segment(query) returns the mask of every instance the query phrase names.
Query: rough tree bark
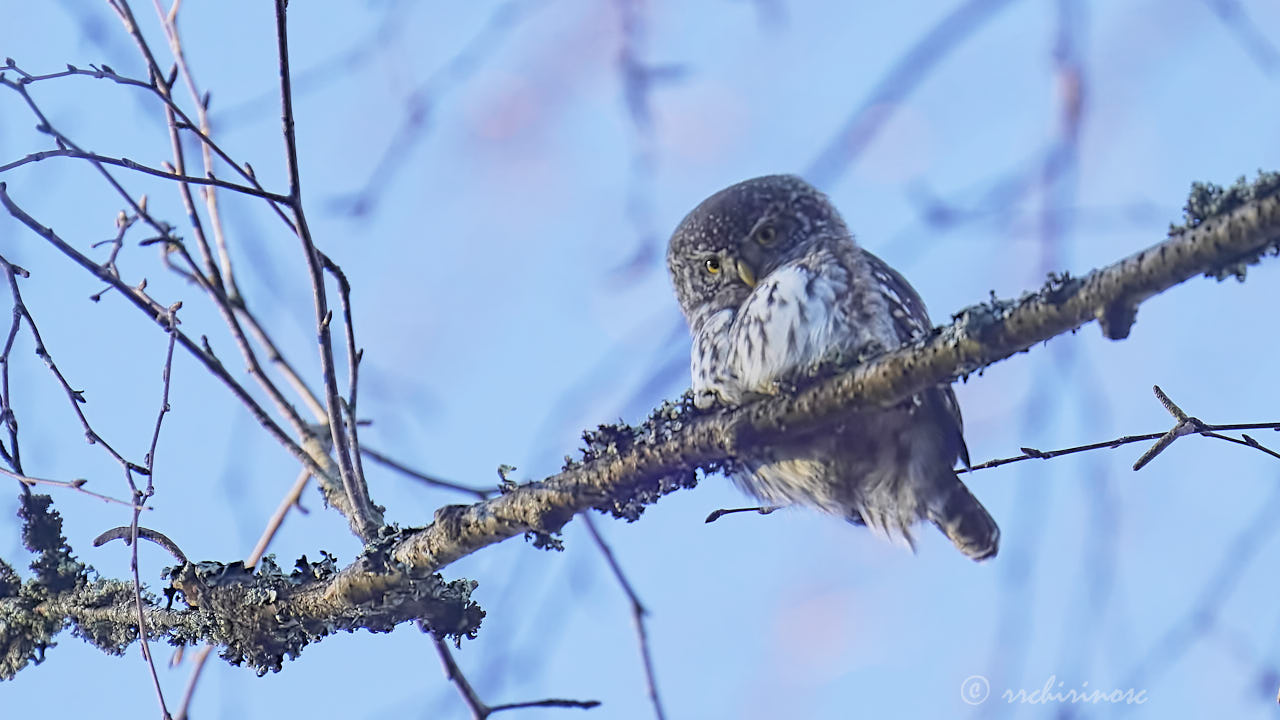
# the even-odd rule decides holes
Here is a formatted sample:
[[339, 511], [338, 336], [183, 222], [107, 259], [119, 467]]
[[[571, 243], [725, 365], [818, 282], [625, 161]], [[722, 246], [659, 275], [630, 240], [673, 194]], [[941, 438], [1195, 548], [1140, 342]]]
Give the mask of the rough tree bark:
[[[776, 395], [737, 409], [697, 411], [687, 399], [664, 403], [640, 426], [604, 425], [586, 433], [582, 461], [569, 461], [563, 471], [541, 481], [507, 487], [501, 495], [469, 505], [446, 505], [426, 527], [402, 529], [384, 526], [358, 559], [340, 570], [327, 552], [319, 563], [300, 559], [289, 576], [268, 560], [251, 569], [235, 564], [181, 562], [169, 571], [168, 604], [148, 596], [145, 612], [150, 634], [174, 644], [208, 642], [221, 646], [224, 659], [278, 671], [285, 656], [296, 656], [305, 645], [339, 629], [384, 631], [403, 621], [418, 620], [439, 637], [474, 636], [485, 613], [469, 599], [474, 581], [444, 581], [437, 572], [463, 556], [517, 535], [532, 534], [536, 545], [559, 545], [553, 536], [579, 512], [597, 509], [631, 521], [662, 494], [696, 484], [698, 475], [731, 465], [740, 448], [795, 430], [829, 424], [852, 412], [895, 403], [927, 387], [955, 380], [1096, 319], [1111, 339], [1126, 338], [1141, 302], [1196, 275], [1243, 278], [1248, 265], [1280, 252], [1280, 175], [1269, 173], [1226, 189], [1194, 185], [1183, 226], [1172, 227], [1166, 240], [1082, 277], [1051, 276], [1043, 287], [1016, 300], [993, 299], [964, 309], [922, 341], [853, 366], [826, 368]], [[38, 555], [35, 577], [23, 584], [10, 566], [0, 561], [0, 676], [9, 677], [43, 653], [64, 626], [109, 652], [119, 653], [137, 637], [137, 612], [131, 582], [90, 578], [91, 569], [76, 561], [45, 496], [31, 495], [23, 504], [26, 545]], [[187, 607], [172, 608], [177, 597]]]

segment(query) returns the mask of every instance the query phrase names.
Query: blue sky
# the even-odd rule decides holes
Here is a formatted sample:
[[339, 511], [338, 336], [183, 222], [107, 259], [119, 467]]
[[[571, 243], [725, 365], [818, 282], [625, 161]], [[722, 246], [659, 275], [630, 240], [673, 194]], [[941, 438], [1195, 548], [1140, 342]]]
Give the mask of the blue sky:
[[[1079, 274], [1161, 240], [1195, 180], [1223, 183], [1280, 165], [1280, 6], [1265, 1], [971, 2], [974, 20], [914, 82], [867, 110], [868, 99], [906, 53], [962, 3], [641, 2], [644, 33], [632, 38], [635, 56], [661, 71], [643, 94], [649, 125], [634, 124], [618, 59], [624, 40], [616, 4], [567, 0], [430, 4], [386, 1], [291, 4], [291, 42], [304, 195], [316, 241], [351, 276], [362, 367], [363, 440], [420, 469], [461, 482], [492, 485], [503, 462], [523, 481], [553, 473], [587, 426], [638, 418], [687, 387], [688, 342], [661, 262], [667, 233], [705, 195], [748, 176], [823, 167], [821, 182], [862, 242], [913, 280], [938, 320], [989, 295], [1016, 296], [1056, 270]], [[1140, 446], [986, 470], [967, 481], [1003, 528], [1001, 555], [976, 566], [927, 529], [915, 556], [842, 522], [801, 510], [701, 522], [710, 510], [744, 502], [722, 477], [664, 498], [635, 524], [598, 520], [646, 607], [661, 693], [670, 717], [731, 718], [894, 716], [1271, 717], [1280, 673], [1276, 460], [1225, 443], [1185, 437], [1138, 474], [1129, 470]], [[1168, 428], [1152, 384], [1206, 422], [1274, 422], [1280, 267], [1273, 259], [1251, 270], [1246, 283], [1195, 279], [1143, 305], [1130, 339], [1111, 343], [1092, 326], [994, 366], [957, 387], [974, 461]], [[566, 527], [564, 554], [509, 540], [446, 568], [445, 576], [475, 578], [486, 622], [457, 658], [491, 704], [553, 696], [602, 700], [590, 717], [651, 718], [627, 602], [580, 522]], [[229, 561], [247, 554], [297, 468], [188, 357], [178, 357], [147, 524], [169, 533], [191, 557]], [[158, 405], [165, 336], [116, 295], [91, 303], [99, 284], [8, 216], [0, 217], [0, 252], [33, 273], [21, 289], [57, 362], [86, 397], [93, 426], [129, 455], [143, 455]], [[194, 701], [197, 717], [349, 716], [467, 717], [426, 638], [410, 627], [328, 638], [270, 677], [213, 662]], [[217, 138], [270, 188], [285, 190], [270, 4], [184, 3], [180, 17], [187, 57], [211, 104]], [[221, 195], [241, 289], [291, 357], [317, 379], [309, 285], [294, 240], [258, 200]], [[66, 634], [45, 661], [0, 689], [7, 708], [113, 718], [157, 712], [139, 651], [111, 659]], [[4, 2], [0, 52], [34, 74], [97, 62], [142, 77], [139, 57], [108, 6]], [[67, 78], [31, 88], [54, 125], [88, 149], [157, 166], [170, 156], [162, 115], [147, 95], [91, 78]], [[103, 493], [126, 494], [114, 462], [83, 438], [62, 394], [24, 341], [11, 368], [28, 472], [49, 478], [86, 478]], [[54, 158], [0, 175], [24, 209], [83, 250], [112, 235], [120, 201], [80, 161]], [[123, 251], [121, 272], [166, 302], [183, 299], [183, 324], [239, 371], [235, 348], [208, 303], [162, 268], [152, 246]], [[94, 535], [128, 521], [126, 510], [54, 490], [71, 545], [106, 577], [129, 572], [124, 546], [90, 547]], [[324, 548], [348, 562], [360, 549], [341, 520], [310, 493], [272, 547], [284, 564]], [[371, 492], [395, 523], [424, 524], [438, 505], [465, 499], [370, 467]], [[1052, 681], [1065, 689], [1143, 689], [1143, 705], [1008, 704], [998, 696]], [[17, 94], [0, 92], [0, 164], [50, 146]], [[1046, 173], [1046, 158], [1063, 144], [1064, 68], [1077, 68], [1082, 101], [1077, 140], [1059, 172]], [[122, 171], [116, 174], [159, 215], [180, 226], [184, 214], [173, 187]], [[821, 155], [843, 126], [872, 113], [884, 119], [859, 155]], [[25, 565], [15, 519], [0, 524], [0, 558]], [[975, 707], [961, 701], [961, 684], [976, 674], [988, 680], [992, 697]], [[177, 704], [190, 663], [160, 670], [167, 699]], [[168, 557], [147, 546], [140, 562], [153, 589]], [[158, 53], [165, 47], [150, 4], [134, 7]], [[400, 132], [416, 102], [422, 123]]]

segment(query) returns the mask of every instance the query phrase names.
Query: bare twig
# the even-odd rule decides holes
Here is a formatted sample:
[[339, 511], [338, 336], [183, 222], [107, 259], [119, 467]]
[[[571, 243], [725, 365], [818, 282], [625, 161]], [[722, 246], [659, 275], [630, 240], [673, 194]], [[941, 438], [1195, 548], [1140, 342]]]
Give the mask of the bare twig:
[[165, 179], [177, 181], [181, 183], [203, 185], [219, 187], [251, 196], [258, 197], [275, 202], [287, 203], [288, 197], [272, 192], [219, 179], [210, 175], [203, 178], [150, 167], [126, 158], [117, 158], [70, 148], [63, 148], [35, 152], [0, 166], [1, 173], [27, 164], [60, 157], [87, 160], [122, 167]]
[[[193, 356], [212, 374], [219, 379], [248, 410], [257, 422], [280, 444], [318, 477], [332, 478], [331, 470], [322, 464], [328, 458], [317, 447], [315, 456], [291, 438], [267, 412], [228, 371], [205, 344], [198, 344], [180, 330], [173, 330], [177, 343]], [[167, 310], [140, 290], [127, 284], [109, 269], [94, 262], [69, 244], [50, 228], [43, 226], [13, 202], [4, 183], [0, 183], [0, 203], [8, 212], [81, 266], [117, 291], [164, 328]], [[329, 492], [326, 484], [326, 498], [348, 517], [352, 517], [350, 506], [343, 494]], [[310, 445], [309, 438], [303, 438]]]
[[345, 274], [339, 266], [325, 254], [317, 250], [325, 271], [330, 273], [339, 284], [339, 299], [343, 316], [348, 366], [348, 395], [342, 403], [343, 410], [342, 418], [349, 432], [349, 450], [353, 465], [355, 476], [362, 487], [366, 483], [358, 434], [357, 407], [359, 380], [359, 368], [363, 355], [363, 349], [357, 349], [354, 333], [354, 325], [350, 300], [351, 286]]
[[[286, 0], [275, 0], [283, 134], [289, 183], [290, 206], [309, 271], [313, 292], [321, 367], [329, 430], [342, 481], [351, 509], [350, 520], [356, 535], [367, 541], [373, 539], [382, 523], [382, 518], [370, 499], [364, 477], [358, 472], [347, 436], [346, 420], [342, 411], [341, 398], [338, 392], [330, 326], [331, 313], [328, 307], [323, 272], [322, 254], [314, 244], [307, 222], [302, 201], [289, 66]], [[358, 358], [352, 357], [349, 362], [358, 363]]]
[[85, 488], [86, 480], [82, 479], [77, 479], [69, 481], [64, 481], [28, 476], [2, 468], [0, 468], [0, 474], [15, 479], [24, 486], [46, 485], [54, 487], [66, 488], [109, 503], [118, 504], [131, 508], [141, 507], [127, 501], [92, 491]]
[[[108, 66], [92, 66], [88, 69], [68, 65], [66, 70], [40, 75], [30, 73], [17, 66], [10, 58], [4, 68], [15, 73], [20, 77], [16, 82], [0, 78], [0, 84], [19, 92], [32, 104], [24, 89], [27, 85], [74, 76], [80, 76], [110, 80], [118, 84], [144, 89], [156, 96], [180, 120], [182, 128], [196, 135], [201, 142], [254, 188], [260, 191], [266, 191], [247, 165], [243, 167], [232, 159], [218, 144], [193, 122], [181, 107], [177, 105], [167, 93], [163, 92], [152, 82], [120, 75]], [[293, 225], [278, 204], [272, 203], [271, 207], [277, 216], [293, 231]]]
[[323, 423], [327, 415], [324, 406], [314, 392], [291, 363], [284, 356], [272, 338], [261, 325], [242, 299], [238, 301], [231, 298], [237, 317], [244, 322], [255, 341], [266, 350], [267, 358], [285, 378], [302, 400], [317, 423]]
[[[0, 352], [0, 421], [5, 427], [9, 440], [8, 447], [0, 441], [0, 456], [20, 477], [23, 472], [18, 434], [18, 423], [13, 404], [10, 383], [10, 359], [15, 342], [25, 316], [17, 307], [21, 297], [17, 288], [18, 277], [29, 278], [29, 272], [0, 256], [0, 266], [3, 270], [14, 298], [10, 326], [3, 348]], [[24, 484], [24, 493], [29, 494], [28, 486]]]
[[[167, 707], [150, 647], [138, 557], [138, 538], [143, 536], [139, 521], [142, 508], [154, 493], [154, 466], [159, 438], [165, 415], [170, 411], [169, 399], [171, 384], [171, 373], [178, 321], [175, 314], [182, 304], [178, 302], [169, 307], [165, 319], [169, 332], [169, 340], [162, 372], [162, 390], [160, 406], [145, 461], [146, 490], [139, 490], [131, 474], [125, 470], [135, 502], [129, 533], [134, 599], [137, 612], [138, 632], [141, 650], [147, 664], [163, 717], [167, 720], [171, 717]], [[172, 541], [162, 534], [152, 531], [149, 538], [165, 547], [185, 564], [185, 556]], [[111, 539], [110, 532], [99, 537], [96, 546]]]
[[[209, 96], [200, 94], [182, 48], [181, 37], [177, 24], [177, 14], [182, 0], [174, 0], [169, 12], [164, 12], [158, 0], [153, 0], [153, 6], [165, 32], [177, 67], [183, 78], [195, 106], [201, 134], [211, 138], [212, 132], [208, 116]], [[215, 187], [206, 187], [203, 193], [212, 231], [219, 256], [220, 270], [228, 297], [235, 304], [241, 296], [234, 279], [233, 269], [225, 238]], [[209, 144], [201, 143], [202, 159], [206, 175], [212, 176], [214, 169], [212, 150]], [[282, 202], [287, 202], [287, 198], [282, 198]]]
[[473, 720], [485, 720], [494, 713], [507, 710], [540, 707], [552, 707], [590, 709], [600, 705], [599, 701], [584, 701], [561, 699], [548, 699], [491, 706], [486, 705], [474, 690], [457, 664], [446, 642], [438, 638], [432, 638], [442, 662], [447, 679], [456, 685], [462, 698], [472, 713]]
[[1178, 437], [1207, 430], [1198, 419], [1189, 417], [1175, 404], [1168, 397], [1158, 386], [1153, 386], [1154, 392], [1165, 408], [1177, 421], [1172, 429], [1160, 436], [1156, 443], [1140, 456], [1133, 466], [1134, 471], [1141, 469], [1171, 444]]
[[[231, 331], [252, 375], [270, 396], [279, 410], [291, 423], [298, 434], [305, 437], [311, 430], [263, 370], [236, 319], [235, 313], [217, 276], [208, 277], [197, 269], [182, 243], [172, 236], [172, 227], [155, 219], [145, 210], [145, 201], [136, 201], [106, 169], [105, 165], [78, 147], [71, 139], [54, 128], [26, 89], [26, 83], [12, 81], [0, 76], [0, 83], [10, 87], [21, 95], [40, 122], [40, 128], [53, 136], [61, 148], [68, 148], [84, 156], [99, 172], [140, 218], [156, 230], [160, 237], [187, 262], [191, 270], [180, 273], [185, 277], [197, 283], [210, 295]], [[146, 57], [150, 58], [150, 51], [132, 19], [126, 2], [112, 2], [113, 6], [125, 21], [126, 27], [131, 29], [140, 48]], [[192, 223], [197, 224], [197, 236], [206, 259], [206, 268], [214, 267], [207, 246], [198, 228], [198, 218], [190, 201], [189, 189], [183, 194]], [[166, 100], [166, 114], [172, 133], [176, 111], [166, 92], [153, 87], [161, 98]], [[118, 277], [113, 254], [108, 265], [99, 267]], [[180, 160], [180, 143], [175, 143], [175, 158]], [[152, 81], [162, 86], [164, 78], [158, 77]], [[153, 67], [153, 73], [159, 73], [158, 67]], [[178, 175], [184, 175], [180, 166]]]
[[[215, 261], [189, 186], [179, 180], [178, 191], [189, 219], [203, 263], [203, 270], [197, 270], [194, 262], [182, 252], [190, 267], [188, 276], [195, 278], [210, 297], [221, 314], [247, 363], [250, 373], [267, 393], [278, 409], [289, 421], [298, 435], [305, 437], [311, 430], [262, 368], [237, 319], [218, 265]], [[113, 4], [124, 25], [148, 64], [152, 86], [157, 94], [166, 101], [164, 107], [174, 164], [179, 175], [185, 176], [185, 158], [179, 133], [180, 127], [170, 88], [147, 42], [133, 16], [127, 0], [116, 0]], [[289, 204], [291, 198], [285, 197], [285, 203]]]
[[[93, 429], [80, 406], [86, 401], [81, 390], [74, 389], [59, 368], [46, 347], [40, 332], [32, 316], [23, 301], [14, 278], [11, 274], [9, 277], [14, 299], [14, 311], [24, 318], [34, 342], [36, 355], [41, 359], [58, 382], [67, 396], [73, 410], [80, 422], [86, 439], [91, 444], [98, 444], [120, 464], [127, 474], [133, 471], [143, 471], [142, 467], [124, 458], [115, 448]], [[7, 273], [11, 273], [13, 266], [5, 260], [3, 264]], [[0, 193], [3, 193], [3, 184], [0, 184]]]
[[645, 618], [647, 611], [634, 590], [609, 546], [602, 537], [590, 515], [583, 515], [582, 519], [589, 533], [606, 560], [615, 578], [630, 601], [633, 621], [635, 626], [646, 678], [646, 686], [656, 717], [660, 720], [665, 720], [665, 715], [657, 687], [656, 673], [649, 645]]
[[213, 649], [213, 645], [204, 645], [196, 654], [192, 664], [192, 669], [174, 720], [187, 720], [191, 704], [203, 670]]
[[1189, 416], [1170, 400], [1157, 385], [1152, 388], [1162, 404], [1177, 421], [1173, 428], [1166, 432], [1124, 436], [1110, 440], [1054, 450], [1044, 451], [1023, 446], [1023, 454], [1015, 457], [995, 459], [957, 470], [958, 473], [973, 472], [1031, 459], [1047, 459], [1100, 449], [1115, 449], [1128, 444], [1157, 440], [1155, 444], [1140, 456], [1133, 466], [1134, 471], [1140, 469], [1171, 444], [1173, 440], [1186, 435], [1197, 434], [1251, 447], [1280, 458], [1280, 454], [1261, 445], [1257, 440], [1246, 434], [1240, 439], [1220, 434], [1225, 431], [1260, 429], [1280, 430], [1280, 422], [1212, 425]]
[[[139, 526], [136, 530], [136, 538], [145, 539], [160, 545], [181, 563], [187, 563], [188, 559], [175, 542], [162, 533], [151, 529]], [[124, 541], [127, 545], [133, 543], [134, 533], [134, 528], [130, 526], [120, 526], [104, 532], [93, 540], [93, 546], [99, 547], [113, 540], [119, 539]]]
[[725, 509], [718, 509], [710, 513], [704, 521], [704, 523], [711, 523], [716, 521], [725, 515], [746, 512], [754, 512], [763, 515], [769, 515], [783, 506], [759, 506], [757, 507], [749, 507]]
[[488, 489], [476, 488], [440, 479], [417, 470], [391, 458], [380, 451], [371, 448], [366, 445], [361, 445], [360, 451], [362, 455], [368, 457], [376, 462], [429, 485], [473, 495], [479, 499], [484, 499], [496, 493], [495, 489]]
[[252, 550], [244, 561], [246, 566], [255, 566], [265, 554], [268, 547], [282, 525], [289, 510], [297, 505], [312, 474], [307, 469], [303, 469], [288, 492], [284, 495]]

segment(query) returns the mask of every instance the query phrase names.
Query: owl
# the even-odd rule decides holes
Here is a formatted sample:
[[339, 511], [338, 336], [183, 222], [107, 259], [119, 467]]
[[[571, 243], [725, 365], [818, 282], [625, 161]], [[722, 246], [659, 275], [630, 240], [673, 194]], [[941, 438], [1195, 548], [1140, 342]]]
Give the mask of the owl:
[[[775, 175], [744, 181], [711, 195], [684, 218], [671, 237], [666, 260], [677, 297], [693, 336], [691, 370], [694, 401], [699, 407], [734, 406], [777, 392], [789, 380], [799, 379], [825, 361], [866, 357], [899, 347], [924, 335], [932, 327], [922, 299], [901, 275], [855, 242], [844, 222], [826, 196], [797, 176]], [[977, 561], [997, 553], [999, 532], [995, 521], [952, 470], [958, 458], [969, 464], [959, 407], [951, 387], [939, 385], [888, 409], [850, 413], [835, 424], [744, 450], [732, 479], [740, 488], [769, 505], [807, 505], [867, 526], [876, 534], [914, 546], [910, 529], [920, 520], [929, 520], [964, 554]]]

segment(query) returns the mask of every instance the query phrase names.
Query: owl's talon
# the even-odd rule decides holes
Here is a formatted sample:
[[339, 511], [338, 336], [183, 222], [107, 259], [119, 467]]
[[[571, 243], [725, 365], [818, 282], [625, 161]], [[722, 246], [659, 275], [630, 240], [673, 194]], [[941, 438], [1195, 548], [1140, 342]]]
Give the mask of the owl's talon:
[[714, 406], [718, 401], [718, 397], [714, 392], [708, 391], [694, 392], [693, 401], [695, 408], [702, 410], [706, 410]]

